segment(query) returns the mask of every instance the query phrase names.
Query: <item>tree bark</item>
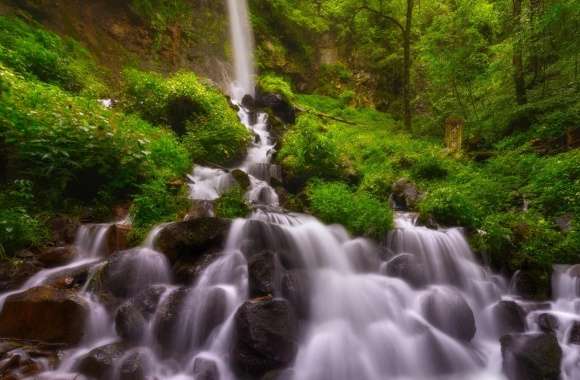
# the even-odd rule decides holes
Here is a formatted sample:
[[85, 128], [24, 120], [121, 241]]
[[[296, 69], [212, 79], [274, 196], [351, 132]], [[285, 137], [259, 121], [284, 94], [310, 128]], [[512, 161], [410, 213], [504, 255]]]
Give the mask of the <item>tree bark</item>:
[[513, 75], [517, 104], [522, 105], [527, 103], [527, 102], [524, 67], [522, 47], [522, 42], [520, 41], [521, 29], [522, 0], [513, 0], [513, 21], [515, 26], [514, 31], [513, 56], [512, 60], [513, 66]]
[[405, 27], [403, 32], [404, 46], [404, 81], [403, 90], [404, 112], [404, 124], [407, 131], [411, 131], [412, 129], [411, 91], [410, 80], [410, 74], [412, 62], [411, 57], [411, 35], [414, 0], [407, 0], [407, 5]]

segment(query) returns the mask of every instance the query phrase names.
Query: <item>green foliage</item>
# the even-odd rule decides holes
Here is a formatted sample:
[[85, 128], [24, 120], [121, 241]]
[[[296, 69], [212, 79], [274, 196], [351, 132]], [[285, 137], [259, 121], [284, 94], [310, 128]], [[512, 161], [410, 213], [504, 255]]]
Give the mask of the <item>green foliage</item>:
[[244, 191], [239, 186], [235, 186], [223, 194], [221, 196], [215, 203], [214, 208], [216, 216], [223, 218], [228, 218], [230, 219], [246, 217], [250, 211], [249, 205], [244, 196]]
[[439, 222], [449, 226], [463, 226], [473, 228], [479, 224], [483, 215], [479, 205], [457, 187], [445, 186], [436, 189], [428, 194], [426, 198], [420, 205], [420, 210], [422, 215], [428, 215], [433, 216]]
[[279, 94], [283, 96], [287, 101], [295, 101], [295, 95], [289, 82], [283, 78], [274, 74], [266, 74], [259, 77], [258, 85], [263, 92], [270, 93]]
[[422, 155], [419, 159], [413, 166], [412, 171], [414, 177], [421, 179], [426, 179], [428, 180], [445, 178], [448, 174], [448, 170], [444, 167], [441, 159], [433, 155]]
[[353, 192], [346, 184], [338, 182], [324, 182], [314, 181], [308, 186], [307, 193], [310, 204], [310, 210], [324, 221], [328, 223], [338, 223], [343, 225], [351, 232], [358, 235], [364, 235], [379, 239], [384, 238], [386, 232], [393, 227], [393, 215], [392, 211], [387, 203], [379, 201], [363, 192]]
[[135, 112], [153, 124], [170, 127], [177, 133], [183, 136], [183, 140], [195, 162], [210, 163], [224, 165], [243, 156], [251, 139], [248, 131], [239, 121], [235, 112], [229, 105], [225, 97], [214, 87], [204, 84], [192, 73], [178, 73], [168, 78], [152, 73], [146, 73], [135, 70], [127, 70], [126, 75], [126, 97], [124, 103], [125, 109], [130, 112]]
[[98, 69], [89, 53], [74, 40], [64, 38], [35, 26], [30, 25], [16, 18], [0, 16], [0, 63], [27, 78], [35, 79], [56, 85], [68, 91], [96, 96], [105, 93], [105, 87], [97, 77]]
[[16, 252], [21, 249], [37, 246], [42, 243], [47, 236], [47, 232], [45, 227], [39, 220], [32, 216], [24, 209], [19, 207], [15, 208], [1, 208], [0, 209], [0, 248], [3, 252], [2, 257]]
[[336, 145], [329, 135], [326, 134], [324, 125], [316, 118], [305, 115], [299, 117], [296, 124], [284, 137], [282, 147], [278, 154], [278, 159], [281, 160], [283, 167], [293, 176], [331, 178], [341, 177], [344, 166], [339, 157]]

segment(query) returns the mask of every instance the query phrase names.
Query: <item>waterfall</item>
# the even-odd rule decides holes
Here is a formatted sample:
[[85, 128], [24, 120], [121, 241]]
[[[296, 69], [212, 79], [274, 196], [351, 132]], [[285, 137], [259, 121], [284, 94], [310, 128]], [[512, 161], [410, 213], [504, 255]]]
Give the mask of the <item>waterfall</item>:
[[[255, 89], [255, 70], [253, 57], [254, 47], [253, 34], [249, 18], [248, 6], [246, 0], [227, 0], [230, 22], [230, 32], [234, 57], [235, 79], [234, 86], [238, 88], [241, 93], [240, 100], [242, 96], [248, 94], [253, 96]], [[235, 90], [232, 96], [236, 98]]]

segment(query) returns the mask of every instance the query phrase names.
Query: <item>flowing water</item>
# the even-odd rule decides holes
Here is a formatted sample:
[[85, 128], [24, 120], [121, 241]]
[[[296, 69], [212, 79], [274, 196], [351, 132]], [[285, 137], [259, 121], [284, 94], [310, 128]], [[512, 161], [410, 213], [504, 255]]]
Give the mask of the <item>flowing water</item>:
[[[190, 177], [191, 199], [209, 204], [235, 183], [230, 170], [239, 169], [249, 174], [251, 185], [245, 197], [256, 206], [250, 218], [234, 220], [222, 253], [201, 272], [190, 287], [173, 286], [168, 261], [155, 248], [156, 237], [165, 226], [154, 229], [142, 247], [127, 252], [121, 259], [119, 277], [125, 277], [128, 295], [134, 295], [143, 289], [150, 289], [157, 297], [150, 310], [144, 334], [136, 345], [116, 360], [111, 379], [123, 379], [124, 368], [138, 357], [148, 379], [205, 379], [197, 370], [211, 362], [219, 373], [219, 380], [235, 380], [231, 354], [234, 343], [234, 317], [237, 309], [249, 298], [248, 257], [266, 250], [276, 252], [278, 258], [273, 295], [290, 299], [301, 321], [296, 356], [283, 378], [294, 380], [473, 379], [483, 380], [504, 379], [499, 339], [503, 333], [502, 320], [498, 319], [497, 304], [502, 300], [516, 300], [525, 306], [525, 302], [513, 295], [506, 280], [479, 265], [460, 229], [431, 230], [416, 225], [412, 214], [398, 214], [395, 228], [381, 244], [362, 238], [351, 238], [342, 226], [326, 226], [311, 216], [286, 212], [279, 207], [277, 194], [268, 182], [280, 176], [280, 168], [270, 163], [276, 142], [269, 135], [267, 116], [260, 113], [255, 118], [241, 104], [243, 95], [253, 94], [252, 40], [245, 1], [228, 0], [237, 79], [232, 86], [232, 100], [239, 108], [240, 120], [257, 136], [244, 161], [234, 168], [195, 167]], [[55, 275], [85, 265], [91, 266], [89, 277], [81, 293], [92, 311], [82, 346], [66, 352], [59, 369], [43, 374], [43, 379], [72, 379], [79, 359], [93, 348], [119, 340], [113, 328], [113, 318], [91, 293], [91, 280], [103, 264], [105, 236], [110, 225], [81, 227], [76, 245], [81, 253], [73, 262], [65, 267], [43, 271], [30, 279], [18, 292], [47, 282]], [[526, 333], [538, 332], [537, 317], [547, 310], [561, 321], [555, 333], [564, 351], [562, 379], [580, 379], [580, 346], [567, 344], [572, 322], [580, 320], [580, 282], [572, 267], [557, 267], [553, 277], [554, 300], [541, 310], [530, 309], [526, 323]], [[299, 290], [291, 295], [285, 293], [282, 278], [290, 275], [299, 279]], [[167, 315], [173, 315], [172, 324], [161, 339], [157, 331]]]

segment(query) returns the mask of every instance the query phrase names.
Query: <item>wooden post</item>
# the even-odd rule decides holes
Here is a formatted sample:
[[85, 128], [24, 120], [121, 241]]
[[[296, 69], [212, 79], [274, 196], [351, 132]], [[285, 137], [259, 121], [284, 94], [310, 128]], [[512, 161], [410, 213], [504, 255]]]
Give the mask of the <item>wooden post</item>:
[[454, 116], [447, 117], [445, 124], [445, 143], [448, 150], [455, 153], [461, 151], [462, 149], [464, 122], [463, 118]]

